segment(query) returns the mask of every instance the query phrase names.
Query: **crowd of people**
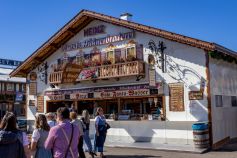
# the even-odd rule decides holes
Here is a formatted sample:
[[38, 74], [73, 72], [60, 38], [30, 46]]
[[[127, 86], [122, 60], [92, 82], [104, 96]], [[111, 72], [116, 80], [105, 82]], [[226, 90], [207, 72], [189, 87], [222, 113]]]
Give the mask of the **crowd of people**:
[[110, 127], [105, 118], [103, 114], [103, 109], [99, 106], [96, 111], [94, 138], [94, 142], [93, 146], [89, 135], [90, 127], [90, 116], [88, 110], [83, 110], [82, 115], [79, 119], [78, 114], [72, 109], [65, 107], [61, 107], [57, 110], [56, 114], [52, 113], [42, 114], [37, 114], [35, 120], [35, 127], [30, 140], [25, 133], [17, 128], [17, 119], [15, 115], [11, 112], [7, 112], [3, 118], [0, 125], [0, 155], [4, 155], [4, 158], [32, 158], [30, 157], [39, 158], [86, 158], [83, 147], [84, 142], [88, 149], [89, 155], [93, 158], [98, 155], [95, 153], [99, 151], [101, 158], [105, 158], [103, 151], [107, 131]]

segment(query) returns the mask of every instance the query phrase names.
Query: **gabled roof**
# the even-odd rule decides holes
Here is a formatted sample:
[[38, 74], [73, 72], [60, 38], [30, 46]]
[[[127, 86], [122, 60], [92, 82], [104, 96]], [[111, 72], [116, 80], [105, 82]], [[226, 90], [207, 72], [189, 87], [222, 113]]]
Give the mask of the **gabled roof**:
[[83, 10], [80, 12], [66, 24], [47, 41], [41, 46], [10, 74], [12, 76], [17, 76], [26, 77], [27, 73], [28, 73], [37, 66], [41, 63], [58, 49], [70, 39], [80, 31], [92, 21], [94, 20], [98, 20], [117, 25], [121, 26], [138, 31], [167, 39], [199, 48], [209, 51], [216, 51], [220, 52], [225, 53], [234, 57], [237, 57], [237, 53], [231, 50], [217, 44], [208, 42], [193, 38], [178, 34], [160, 29], [144, 25], [129, 21], [124, 20], [106, 15], [86, 10]]

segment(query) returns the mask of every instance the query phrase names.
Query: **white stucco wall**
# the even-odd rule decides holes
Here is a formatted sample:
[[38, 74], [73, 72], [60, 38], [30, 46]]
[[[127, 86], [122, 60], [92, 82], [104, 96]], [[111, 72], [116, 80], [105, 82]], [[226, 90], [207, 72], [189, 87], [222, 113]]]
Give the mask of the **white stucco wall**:
[[[206, 90], [206, 86], [204, 93], [204, 100], [194, 101], [190, 102], [188, 98], [188, 92], [191, 90], [199, 90], [200, 86], [201, 80], [206, 80], [205, 53], [202, 49], [200, 49], [161, 38], [139, 32], [136, 32], [136, 36], [134, 40], [140, 44], [143, 44], [144, 50], [144, 59], [147, 63], [148, 54], [152, 53], [148, 47], [149, 40], [153, 40], [158, 46], [159, 41], [163, 41], [167, 49], [165, 50], [166, 58], [167, 72], [163, 74], [160, 68], [156, 67], [156, 76], [157, 82], [164, 81], [165, 83], [166, 108], [166, 112], [167, 120], [172, 121], [207, 121], [207, 107]], [[113, 79], [103, 81], [101, 80], [94, 83], [90, 81], [84, 81], [75, 85], [76, 84], [71, 84], [61, 85], [57, 88], [65, 89], [70, 88], [86, 88], [100, 86], [136, 84], [148, 83], [148, 66], [146, 66], [146, 77], [138, 82], [134, 77], [127, 77], [121, 78], [118, 82]], [[176, 83], [180, 82], [184, 83], [184, 101], [185, 111], [181, 112], [171, 112], [169, 109], [169, 92], [167, 84], [172, 83]], [[77, 41], [84, 41], [85, 39], [92, 38], [106, 37], [108, 35], [115, 35], [120, 33], [132, 31], [132, 30], [122, 27], [117, 26], [103, 22], [99, 21], [92, 21], [86, 28], [97, 26], [102, 24], [106, 26], [106, 34], [102, 34], [96, 35], [92, 37], [84, 37], [83, 31], [80, 32], [66, 43], [73, 43]], [[51, 71], [50, 65], [57, 62], [57, 59], [62, 57], [64, 54], [60, 48], [46, 60], [49, 66], [48, 73], [48, 77]], [[43, 94], [45, 90], [51, 90], [50, 86], [45, 84], [37, 77], [37, 94]], [[113, 43], [114, 46], [121, 47], [129, 41], [123, 41], [121, 42]], [[74, 56], [79, 50], [67, 52], [70, 56]], [[92, 47], [82, 49], [85, 52], [91, 52]], [[33, 113], [28, 111], [28, 117], [33, 119]], [[96, 47], [103, 50], [107, 45], [98, 46]], [[46, 109], [46, 103], [47, 97], [45, 97], [45, 111]], [[37, 67], [34, 71], [38, 73]], [[35, 96], [29, 96], [28, 100], [29, 99]], [[175, 69], [171, 69], [171, 67], [175, 67]]]
[[[231, 102], [231, 96], [237, 96], [237, 64], [224, 62], [223, 60], [218, 60], [210, 58], [210, 68], [211, 86], [211, 90], [212, 116], [213, 138], [213, 143], [215, 143], [229, 136], [233, 138], [237, 137], [237, 122], [236, 124], [237, 116], [237, 107], [232, 107]], [[221, 107], [216, 107], [215, 99], [215, 95], [220, 95], [225, 96], [221, 99], [223, 99], [223, 106]]]

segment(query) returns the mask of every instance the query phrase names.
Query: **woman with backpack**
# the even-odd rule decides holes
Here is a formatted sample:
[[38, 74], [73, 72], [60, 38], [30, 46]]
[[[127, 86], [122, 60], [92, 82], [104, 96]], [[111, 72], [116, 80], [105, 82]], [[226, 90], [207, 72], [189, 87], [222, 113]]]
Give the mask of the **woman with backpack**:
[[11, 112], [7, 112], [4, 116], [1, 122], [0, 127], [0, 155], [4, 156], [4, 158], [25, 158], [29, 157], [30, 153], [28, 148], [29, 142], [25, 132], [23, 132], [18, 129], [17, 128], [17, 120], [15, 115]]
[[31, 150], [36, 150], [35, 157], [36, 158], [52, 158], [52, 154], [50, 150], [46, 150], [44, 146], [44, 144], [47, 138], [49, 133], [50, 127], [47, 122], [46, 116], [42, 114], [38, 114], [36, 117], [35, 124], [35, 130], [33, 131], [31, 145]]

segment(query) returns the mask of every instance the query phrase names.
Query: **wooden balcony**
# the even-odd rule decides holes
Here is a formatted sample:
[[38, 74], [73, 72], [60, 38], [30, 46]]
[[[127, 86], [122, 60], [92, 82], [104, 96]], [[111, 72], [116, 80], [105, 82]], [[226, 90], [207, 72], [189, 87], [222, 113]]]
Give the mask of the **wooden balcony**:
[[66, 83], [71, 83], [75, 82], [83, 68], [81, 67], [83, 66], [73, 63], [67, 63], [67, 64], [63, 66], [63, 70], [62, 71], [58, 71], [50, 73], [49, 79], [49, 83], [53, 84]]
[[[92, 77], [93, 73], [86, 78], [80, 79], [79, 76], [76, 80], [77, 82], [89, 80], [110, 79], [108, 78], [117, 78], [129, 76], [134, 76], [145, 75], [145, 63], [142, 61], [131, 61], [133, 62], [128, 62], [115, 64], [98, 66], [94, 67], [85, 68], [81, 71], [95, 71], [96, 69], [97, 75], [96, 77]], [[64, 71], [60, 71], [56, 72], [50, 73], [49, 79], [49, 83], [53, 84], [57, 84], [64, 83]], [[75, 81], [70, 80], [73, 82]]]
[[114, 78], [118, 78], [122, 77], [131, 76], [145, 75], [145, 63], [142, 61], [131, 61], [133, 62], [128, 62], [115, 64], [109, 65], [105, 65], [94, 67], [86, 68], [82, 70], [97, 70], [98, 76], [95, 78], [89, 77], [85, 79], [82, 79], [78, 78], [77, 81], [94, 80], [105, 79]]
[[54, 84], [58, 84], [62, 82], [63, 71], [60, 71], [56, 72], [50, 73], [49, 79], [49, 83]]

